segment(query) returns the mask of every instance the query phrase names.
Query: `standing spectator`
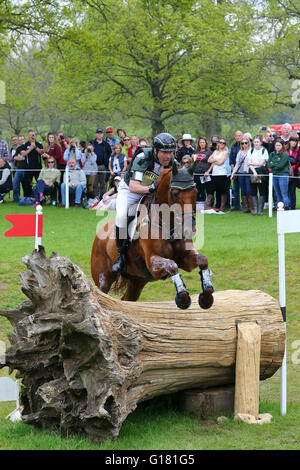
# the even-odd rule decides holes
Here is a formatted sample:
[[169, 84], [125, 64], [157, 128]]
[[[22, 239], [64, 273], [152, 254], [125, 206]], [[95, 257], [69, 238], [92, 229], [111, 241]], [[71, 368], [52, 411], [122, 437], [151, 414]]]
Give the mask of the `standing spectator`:
[[85, 174], [87, 178], [87, 198], [95, 199], [94, 187], [95, 181], [97, 174], [98, 169], [97, 164], [97, 156], [94, 151], [94, 148], [92, 144], [88, 144], [82, 153], [81, 161], [82, 165], [82, 169]]
[[0, 157], [4, 159], [6, 161], [8, 160], [9, 156], [8, 148], [7, 143], [3, 140], [2, 139], [2, 131], [0, 131]]
[[26, 140], [24, 136], [19, 136], [18, 141], [18, 146], [14, 155], [14, 164], [16, 169], [13, 180], [13, 200], [17, 203], [20, 199], [20, 185], [22, 182], [24, 197], [31, 197], [31, 190], [30, 186], [26, 185], [25, 174], [24, 169], [26, 169], [26, 165], [25, 156], [22, 156], [21, 154], [24, 143], [25, 144]]
[[197, 201], [206, 201], [206, 185], [210, 183], [211, 185], [211, 175], [204, 176], [205, 173], [210, 170], [211, 164], [207, 162], [209, 157], [212, 153], [212, 151], [208, 149], [208, 140], [204, 137], [199, 137], [196, 148], [196, 159], [197, 163], [195, 168], [194, 177], [198, 193], [197, 194]]
[[57, 163], [56, 159], [52, 156], [48, 156], [50, 157], [45, 161], [45, 167], [41, 170], [37, 184], [35, 189], [35, 193], [36, 205], [37, 205], [45, 200], [45, 193], [50, 194], [51, 199], [51, 203], [54, 207], [57, 202], [57, 189], [60, 183], [60, 172], [56, 167]]
[[122, 153], [122, 147], [120, 143], [118, 143], [114, 145], [112, 157], [111, 155], [109, 163], [110, 179], [112, 183], [113, 181], [115, 176], [119, 176], [121, 177], [123, 175], [127, 168], [127, 160], [125, 154]]
[[102, 128], [98, 128], [96, 131], [96, 138], [90, 142], [94, 146], [94, 151], [97, 155], [97, 159], [98, 173], [95, 184], [95, 192], [99, 195], [105, 193], [106, 189], [106, 172], [108, 172], [108, 164], [110, 156], [112, 152], [110, 145], [102, 138], [104, 133]]
[[292, 127], [289, 123], [285, 123], [282, 127], [281, 131], [282, 133], [281, 138], [284, 142], [286, 146], [287, 145], [289, 141], [290, 136], [291, 138]]
[[117, 130], [117, 134], [120, 140], [121, 145], [123, 146], [124, 144], [124, 139], [127, 135], [125, 130], [121, 128], [118, 128]]
[[216, 149], [208, 159], [209, 163], [213, 164], [212, 171], [212, 179], [213, 187], [215, 192], [220, 194], [220, 200], [221, 202], [220, 207], [220, 211], [224, 213], [227, 199], [227, 176], [226, 161], [228, 157], [228, 152], [226, 148], [226, 139], [220, 138]]
[[195, 147], [192, 145], [195, 140], [196, 139], [192, 138], [190, 134], [183, 134], [182, 139], [182, 147], [178, 150], [176, 154], [176, 159], [180, 164], [183, 157], [183, 156], [187, 155], [192, 156], [195, 152]]
[[56, 166], [58, 165], [61, 160], [62, 156], [62, 148], [55, 133], [54, 133], [49, 132], [47, 136], [44, 148], [44, 152], [43, 157], [44, 161], [48, 159], [49, 157], [53, 157], [56, 161]]
[[66, 181], [66, 172], [64, 175], [64, 181], [61, 186], [62, 203], [62, 207], [65, 207], [66, 201], [66, 186], [68, 183], [69, 192], [70, 196], [75, 196], [75, 207], [79, 208], [81, 204], [81, 200], [82, 194], [86, 186], [86, 177], [84, 173], [81, 169], [75, 169], [76, 161], [73, 157], [68, 160], [69, 170], [69, 182]]
[[8, 161], [13, 169], [14, 171], [16, 168], [14, 158], [14, 156], [19, 145], [19, 138], [17, 135], [13, 135], [11, 138], [11, 147], [9, 151]]
[[[235, 167], [237, 154], [239, 153], [241, 146], [241, 141], [243, 137], [243, 132], [239, 130], [238, 129], [235, 133], [235, 142], [232, 144], [229, 155], [229, 163], [231, 167], [232, 172], [234, 168]], [[240, 205], [240, 186], [238, 178], [234, 178], [233, 181], [233, 192], [234, 206], [233, 210], [240, 211], [241, 206]]]
[[[249, 172], [254, 176], [250, 176], [251, 195], [252, 199], [253, 208], [252, 215], [263, 215], [264, 204], [267, 199], [268, 192], [268, 187], [266, 173], [266, 163], [269, 157], [268, 152], [265, 147], [262, 146], [262, 137], [258, 135], [254, 137], [253, 142], [254, 147], [251, 151], [247, 158], [247, 164], [249, 168]], [[259, 193], [259, 203], [258, 200], [258, 191]]]
[[107, 127], [105, 131], [106, 132], [106, 136], [105, 141], [110, 145], [111, 149], [111, 151], [113, 151], [113, 147], [115, 144], [121, 142], [117, 138], [113, 136], [114, 130], [112, 127]]
[[128, 151], [131, 145], [131, 142], [129, 137], [127, 136], [125, 136], [123, 140], [124, 145], [123, 146], [122, 151], [125, 155], [128, 161], [129, 156], [128, 158]]
[[29, 189], [30, 186], [30, 191], [32, 194], [32, 184], [33, 176], [37, 183], [40, 171], [42, 168], [42, 163], [41, 156], [44, 152], [42, 143], [36, 141], [36, 135], [34, 130], [28, 130], [28, 140], [22, 147], [21, 155], [25, 157], [26, 167], [25, 169], [24, 182]]
[[217, 146], [219, 142], [219, 136], [217, 135], [213, 135], [211, 138], [211, 140], [209, 145], [209, 149], [213, 152], [217, 149]]
[[139, 137], [135, 135], [134, 134], [131, 138], [131, 145], [128, 149], [128, 164], [129, 164], [134, 156], [135, 152], [139, 149]]
[[267, 165], [273, 174], [273, 185], [277, 202], [284, 202], [285, 210], [289, 210], [290, 202], [288, 194], [289, 174], [289, 156], [285, 149], [285, 143], [282, 139], [278, 139], [275, 144], [275, 151], [270, 154]]
[[299, 138], [292, 136], [289, 140], [286, 149], [289, 156], [289, 160], [293, 171], [293, 176], [289, 182], [289, 192], [290, 206], [292, 210], [296, 210], [296, 195], [297, 177], [299, 172], [300, 160], [300, 149], [298, 145]]
[[251, 151], [251, 143], [249, 139], [243, 136], [241, 143], [241, 149], [238, 153], [236, 159], [236, 163], [231, 176], [231, 180], [233, 180], [236, 174], [238, 178], [242, 196], [243, 206], [242, 212], [247, 213], [252, 212], [253, 209], [252, 202], [250, 181], [250, 177], [248, 175], [248, 171], [247, 158]]
[[67, 147], [64, 153], [64, 157], [65, 162], [68, 162], [71, 158], [75, 160], [76, 164], [76, 169], [81, 169], [81, 165], [80, 167], [82, 153], [79, 147], [79, 140], [76, 138], [72, 138], [69, 144], [67, 144]]
[[0, 204], [4, 202], [4, 197], [5, 193], [10, 191], [12, 188], [12, 184], [11, 169], [9, 163], [2, 157], [0, 157]]
[[262, 143], [263, 146], [268, 152], [269, 155], [273, 150], [274, 152], [274, 140], [272, 132], [270, 129], [267, 129], [263, 138]]

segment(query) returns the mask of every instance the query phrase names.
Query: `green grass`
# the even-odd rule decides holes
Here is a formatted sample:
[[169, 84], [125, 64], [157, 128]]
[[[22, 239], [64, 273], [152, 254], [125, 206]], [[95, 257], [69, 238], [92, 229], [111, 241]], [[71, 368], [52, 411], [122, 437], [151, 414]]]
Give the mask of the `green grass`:
[[[300, 339], [299, 293], [300, 279], [300, 234], [288, 234], [286, 238], [287, 339], [288, 387], [288, 412], [286, 417], [280, 416], [279, 407], [280, 377], [279, 372], [260, 384], [260, 411], [273, 414], [273, 424], [258, 426], [234, 423], [232, 419], [221, 425], [216, 424], [216, 418], [202, 421], [183, 415], [171, 405], [156, 408], [150, 403], [141, 405], [127, 418], [116, 441], [100, 445], [80, 436], [62, 437], [58, 431], [40, 430], [21, 423], [12, 423], [4, 418], [13, 409], [14, 403], [0, 404], [0, 449], [166, 449], [300, 449], [299, 421], [300, 417], [300, 364], [292, 364], [293, 342]], [[214, 273], [213, 282], [216, 290], [239, 289], [258, 289], [278, 298], [278, 261], [276, 223], [276, 215], [270, 220], [266, 211], [264, 217], [254, 217], [249, 214], [231, 213], [223, 216], [207, 215], [204, 220], [205, 242], [201, 252], [208, 257], [210, 267]], [[45, 207], [43, 243], [48, 257], [54, 251], [71, 259], [90, 277], [90, 252], [99, 219], [94, 211], [72, 208], [65, 210], [54, 207]], [[26, 269], [20, 259], [34, 249], [34, 238], [6, 238], [3, 233], [12, 226], [4, 218], [5, 213], [33, 213], [34, 209], [21, 207], [9, 202], [0, 206], [0, 244], [1, 248], [0, 271], [0, 309], [13, 308], [26, 298], [20, 290], [19, 273]], [[175, 294], [172, 282], [169, 280], [148, 284], [142, 294], [140, 301], [174, 299]], [[199, 275], [196, 270], [192, 273], [183, 273], [184, 280], [191, 294], [199, 293], [200, 287]], [[0, 340], [9, 344], [7, 336], [11, 329], [9, 322], [0, 316]], [[0, 375], [9, 375], [5, 368], [0, 371]]]

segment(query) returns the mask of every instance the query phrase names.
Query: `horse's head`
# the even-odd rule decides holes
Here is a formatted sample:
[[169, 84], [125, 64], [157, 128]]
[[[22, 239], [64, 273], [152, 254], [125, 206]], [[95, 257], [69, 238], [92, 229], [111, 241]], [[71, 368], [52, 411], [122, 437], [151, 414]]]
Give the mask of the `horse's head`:
[[194, 217], [196, 209], [196, 197], [197, 193], [196, 186], [193, 175], [195, 167], [195, 163], [189, 168], [181, 168], [174, 164], [172, 168], [167, 170], [163, 170], [159, 182], [157, 193], [157, 204], [166, 203], [173, 209], [172, 211], [175, 215], [175, 224], [177, 218], [177, 221], [183, 224], [185, 232], [185, 238], [191, 238], [195, 229]]

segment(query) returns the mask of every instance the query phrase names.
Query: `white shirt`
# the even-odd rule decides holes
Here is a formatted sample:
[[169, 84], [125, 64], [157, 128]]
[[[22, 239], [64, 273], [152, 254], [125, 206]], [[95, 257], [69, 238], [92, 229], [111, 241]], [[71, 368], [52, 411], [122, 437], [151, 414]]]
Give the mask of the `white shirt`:
[[[247, 157], [247, 165], [249, 166], [250, 164], [254, 166], [254, 167], [258, 167], [259, 165], [257, 164], [263, 160], [267, 161], [268, 159], [268, 151], [263, 147], [262, 147], [258, 150], [254, 148], [252, 152], [251, 150]], [[251, 162], [249, 165], [249, 161]]]
[[[214, 164], [212, 171], [212, 174], [213, 176], [218, 175], [227, 175], [226, 163], [227, 159], [225, 159], [224, 163], [221, 165]], [[220, 152], [216, 151], [213, 153], [213, 157], [217, 160], [221, 159], [223, 156], [224, 152], [226, 152], [226, 150]]]

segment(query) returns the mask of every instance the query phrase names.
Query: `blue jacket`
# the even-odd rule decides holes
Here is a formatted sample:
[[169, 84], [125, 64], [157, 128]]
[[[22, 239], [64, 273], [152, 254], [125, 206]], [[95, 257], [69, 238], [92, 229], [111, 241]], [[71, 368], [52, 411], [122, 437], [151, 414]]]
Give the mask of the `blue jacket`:
[[229, 164], [235, 166], [236, 162], [236, 159], [237, 155], [240, 150], [240, 144], [239, 142], [235, 142], [231, 147], [231, 148], [229, 156]]

